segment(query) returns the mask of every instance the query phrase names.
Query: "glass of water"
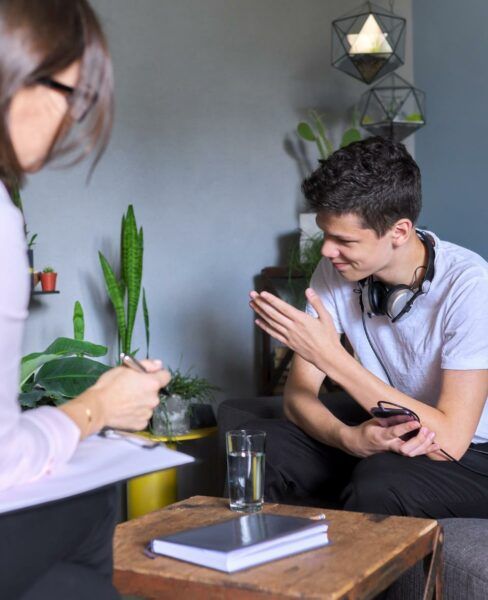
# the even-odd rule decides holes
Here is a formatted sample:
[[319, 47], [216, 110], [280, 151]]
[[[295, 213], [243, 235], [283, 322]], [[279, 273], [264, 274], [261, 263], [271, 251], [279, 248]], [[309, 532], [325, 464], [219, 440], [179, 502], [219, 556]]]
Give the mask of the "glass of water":
[[227, 460], [230, 509], [235, 511], [254, 512], [261, 510], [263, 503], [264, 488], [265, 432], [256, 430], [235, 430], [226, 432]]

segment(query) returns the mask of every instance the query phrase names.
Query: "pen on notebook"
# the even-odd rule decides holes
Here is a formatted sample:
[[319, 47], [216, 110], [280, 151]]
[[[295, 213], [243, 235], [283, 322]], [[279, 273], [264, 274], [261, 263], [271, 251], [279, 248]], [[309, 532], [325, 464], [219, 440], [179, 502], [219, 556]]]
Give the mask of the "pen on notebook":
[[[126, 366], [142, 372], [148, 373], [146, 369], [135, 357], [121, 352], [120, 357], [121, 363]], [[170, 395], [168, 391], [164, 388], [160, 388], [159, 392], [166, 396]]]

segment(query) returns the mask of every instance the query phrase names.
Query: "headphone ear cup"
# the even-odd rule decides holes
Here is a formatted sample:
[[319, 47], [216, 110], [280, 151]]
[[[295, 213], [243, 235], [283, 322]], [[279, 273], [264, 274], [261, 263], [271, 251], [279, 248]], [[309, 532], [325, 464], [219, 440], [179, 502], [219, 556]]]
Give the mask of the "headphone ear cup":
[[414, 293], [410, 287], [404, 284], [400, 284], [390, 289], [387, 293], [384, 299], [384, 313], [388, 315], [393, 320], [397, 319], [408, 304], [414, 295]]
[[386, 314], [385, 308], [386, 306], [385, 301], [388, 293], [386, 286], [382, 282], [378, 281], [372, 281], [368, 286], [369, 303], [371, 307], [373, 315], [382, 315]]

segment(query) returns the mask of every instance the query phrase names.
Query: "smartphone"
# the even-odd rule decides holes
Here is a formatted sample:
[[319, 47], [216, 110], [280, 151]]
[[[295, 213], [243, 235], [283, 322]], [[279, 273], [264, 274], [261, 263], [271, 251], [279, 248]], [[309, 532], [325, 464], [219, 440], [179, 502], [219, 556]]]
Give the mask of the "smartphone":
[[[407, 408], [385, 407], [376, 406], [370, 409], [371, 415], [377, 419], [382, 427], [389, 427], [394, 425], [411, 421], [415, 421], [419, 422], [418, 416]], [[399, 437], [405, 441], [414, 437], [418, 434], [418, 428]]]

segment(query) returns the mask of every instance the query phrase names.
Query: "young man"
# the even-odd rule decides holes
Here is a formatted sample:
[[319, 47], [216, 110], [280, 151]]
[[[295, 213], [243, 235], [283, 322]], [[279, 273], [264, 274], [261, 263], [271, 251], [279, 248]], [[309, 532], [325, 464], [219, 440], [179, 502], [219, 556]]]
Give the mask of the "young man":
[[[403, 145], [379, 138], [369, 138], [337, 151], [304, 182], [303, 191], [312, 208], [317, 211], [317, 223], [324, 233], [323, 255], [306, 293], [308, 302], [307, 313], [301, 312], [268, 293], [251, 292], [251, 305], [258, 315], [257, 325], [296, 352], [285, 389], [284, 408], [286, 420], [258, 423], [268, 431], [266, 485], [267, 499], [281, 502], [318, 504], [368, 512], [433, 517], [488, 517], [488, 265], [479, 255], [414, 228], [421, 208], [420, 170]], [[368, 411], [380, 401], [401, 406], [415, 413], [420, 421], [396, 422], [373, 419]], [[321, 401], [317, 395], [326, 374], [348, 393]], [[340, 343], [340, 333], [345, 333], [356, 354], [351, 356]]]

